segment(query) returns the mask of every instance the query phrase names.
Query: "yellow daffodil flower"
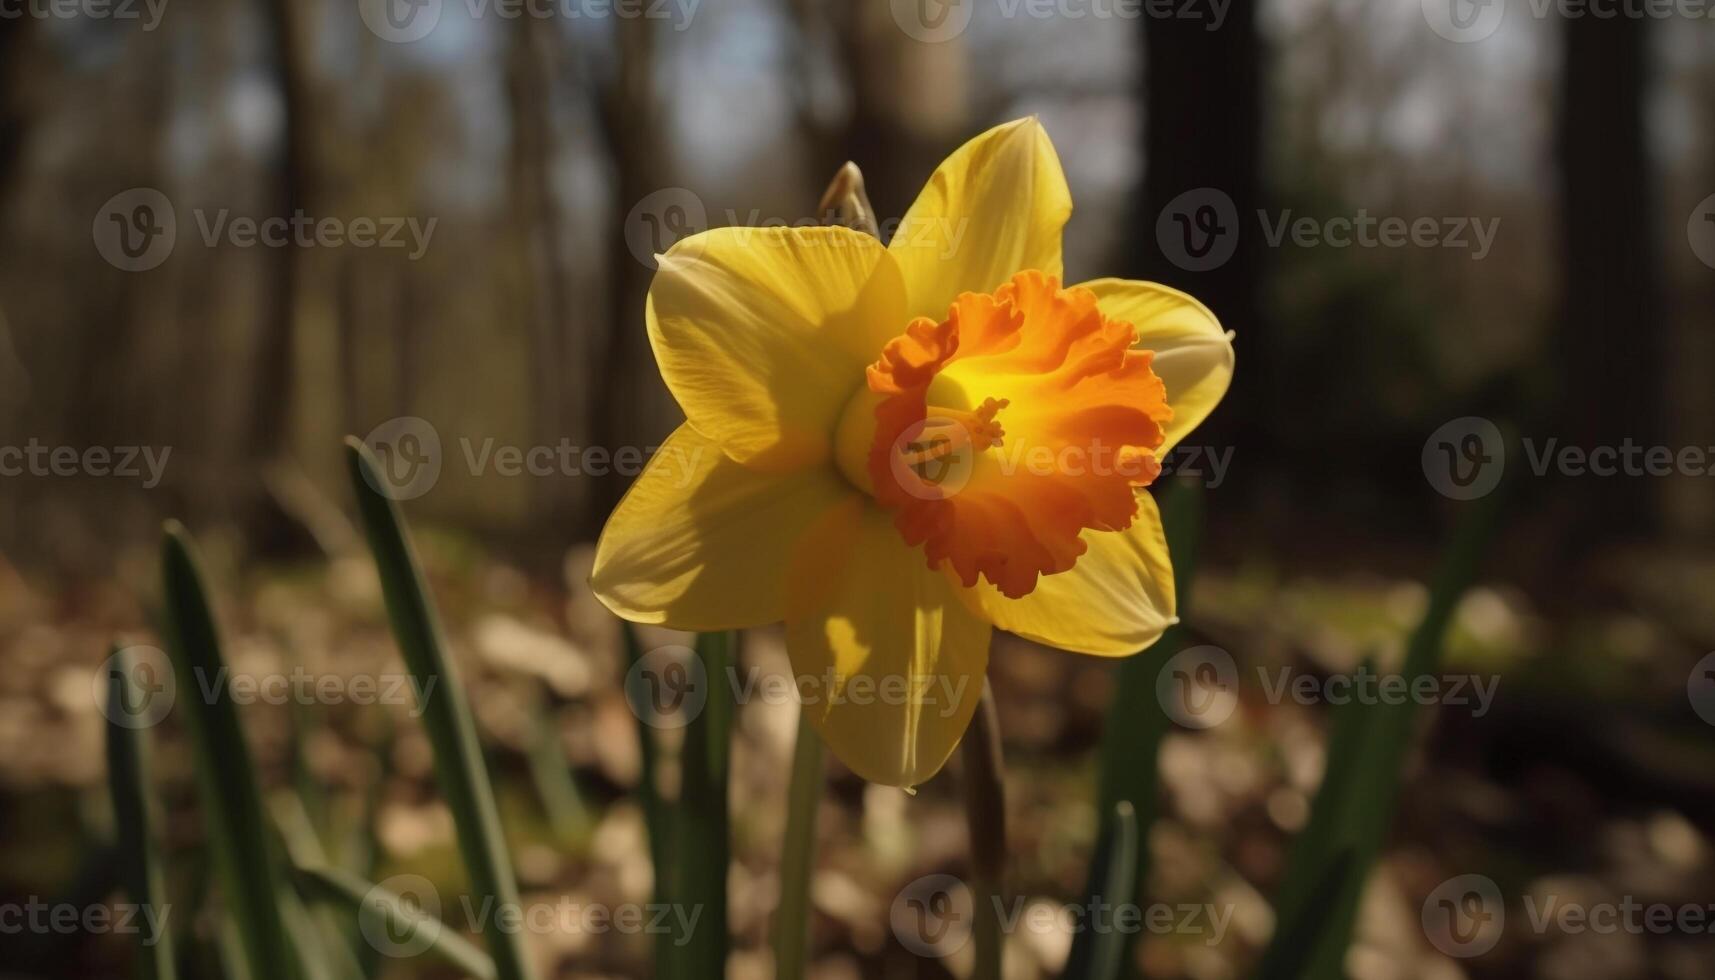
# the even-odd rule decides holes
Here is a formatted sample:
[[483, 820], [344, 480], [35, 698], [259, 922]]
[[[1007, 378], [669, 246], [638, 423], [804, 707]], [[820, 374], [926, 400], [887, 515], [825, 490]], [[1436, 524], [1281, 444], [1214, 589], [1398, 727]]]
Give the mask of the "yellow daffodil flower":
[[662, 375], [686, 416], [612, 514], [598, 544], [591, 586], [610, 610], [631, 621], [700, 632], [782, 623], [804, 710], [835, 754], [866, 780], [911, 787], [938, 772], [968, 726], [979, 699], [994, 626], [1066, 650], [1106, 656], [1130, 655], [1155, 642], [1175, 618], [1172, 574], [1158, 511], [1146, 487], [1160, 472], [1159, 460], [1215, 407], [1234, 369], [1231, 341], [1203, 304], [1162, 285], [1109, 279], [1062, 287], [1061, 233], [1072, 205], [1058, 156], [1040, 123], [1024, 118], [969, 141], [938, 168], [887, 244], [847, 228], [720, 228], [684, 239], [663, 255], [647, 303], [647, 329]]

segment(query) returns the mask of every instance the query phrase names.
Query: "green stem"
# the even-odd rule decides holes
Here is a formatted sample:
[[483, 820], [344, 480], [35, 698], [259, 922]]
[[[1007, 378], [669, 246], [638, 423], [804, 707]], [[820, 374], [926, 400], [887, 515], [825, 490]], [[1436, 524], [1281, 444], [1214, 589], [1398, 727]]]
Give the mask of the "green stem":
[[774, 949], [777, 980], [799, 980], [806, 975], [809, 950], [809, 924], [811, 916], [811, 877], [814, 871], [817, 821], [823, 778], [823, 744], [810, 722], [808, 709], [800, 713], [789, 791], [787, 817], [780, 871], [780, 896], [775, 918]]
[[970, 837], [972, 868], [973, 933], [975, 944], [974, 980], [1000, 980], [1002, 960], [1002, 888], [1005, 872], [1006, 837], [1003, 764], [998, 720], [992, 690], [985, 679], [981, 700], [962, 744], [966, 783], [966, 812]]

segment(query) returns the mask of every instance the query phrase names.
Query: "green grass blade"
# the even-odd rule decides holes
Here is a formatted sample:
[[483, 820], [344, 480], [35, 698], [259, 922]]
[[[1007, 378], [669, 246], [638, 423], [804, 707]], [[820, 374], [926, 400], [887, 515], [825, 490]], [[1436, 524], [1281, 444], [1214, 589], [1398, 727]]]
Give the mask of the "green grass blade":
[[[436, 615], [402, 518], [394, 501], [376, 489], [385, 485], [370, 454], [359, 440], [347, 439], [349, 473], [369, 545], [377, 563], [390, 621], [406, 665], [416, 679], [418, 691], [428, 692], [419, 706], [432, 749], [439, 786], [453, 815], [459, 844], [473, 888], [482, 897], [492, 899], [500, 910], [519, 910], [519, 895], [490, 781], [460, 678], [446, 654]], [[506, 927], [507, 915], [486, 915], [483, 931], [500, 980], [526, 980], [534, 975], [519, 931]]]
[[[1330, 708], [1329, 732], [1323, 776], [1308, 819], [1293, 842], [1286, 870], [1274, 901], [1277, 924], [1307, 918], [1306, 909], [1320, 883], [1327, 877], [1325, 870], [1336, 854], [1345, 853], [1347, 862], [1353, 862], [1350, 806], [1365, 778], [1366, 756], [1376, 734], [1370, 729], [1377, 716], [1355, 698]], [[1359, 673], [1376, 671], [1376, 664], [1373, 657], [1360, 664]]]
[[1276, 936], [1269, 945], [1256, 975], [1256, 980], [1296, 980], [1307, 975], [1306, 969], [1333, 920], [1340, 912], [1340, 895], [1350, 888], [1354, 867], [1352, 850], [1340, 850], [1329, 861], [1293, 921], [1278, 921]]
[[289, 902], [270, 847], [267, 821], [254, 768], [231, 697], [230, 683], [194, 547], [186, 531], [176, 523], [167, 524], [162, 562], [169, 649], [186, 726], [194, 752], [201, 801], [208, 821], [215, 868], [243, 957], [252, 980], [291, 980], [306, 975], [290, 942], [281, 909]]
[[368, 917], [379, 917], [382, 921], [370, 919], [369, 930], [382, 929], [402, 943], [424, 945], [424, 954], [431, 954], [465, 974], [478, 980], [497, 980], [496, 965], [485, 953], [442, 922], [382, 886], [370, 883], [359, 876], [331, 867], [300, 867], [294, 869], [293, 880], [308, 902], [336, 910], [356, 925]]
[[[1090, 892], [1091, 908], [1133, 902], [1139, 888], [1135, 877], [1139, 867], [1139, 831], [1135, 810], [1128, 801], [1120, 801], [1107, 823], [1107, 833], [1099, 843], [1092, 859], [1090, 877], [1100, 884]], [[1087, 925], [1078, 935], [1090, 937], [1089, 941], [1076, 945], [1063, 976], [1080, 980], [1117, 980], [1125, 966], [1128, 949], [1127, 932], [1112, 928], [1098, 930]]]
[[[653, 883], [653, 902], [660, 908], [670, 907], [673, 902], [676, 872], [672, 857], [677, 843], [675, 835], [676, 813], [668, 808], [660, 793], [660, 748], [656, 737], [659, 723], [654, 714], [654, 700], [627, 689], [627, 699], [636, 718], [640, 752], [639, 798], [644, 817], [651, 859]], [[661, 931], [654, 936], [653, 969], [660, 980], [669, 980], [679, 974], [682, 949], [673, 936]], [[621, 621], [621, 631], [629, 678], [638, 669], [645, 655], [634, 624]]]
[[526, 758], [533, 783], [549, 824], [560, 843], [566, 845], [585, 840], [592, 826], [592, 820], [560, 740], [560, 734], [552, 707], [543, 693], [538, 688], [530, 693], [530, 698]]
[[810, 721], [808, 711], [801, 711], [799, 720], [788, 794], [787, 817], [780, 869], [780, 895], [774, 922], [774, 947], [776, 980], [801, 980], [807, 973], [811, 909], [811, 879], [815, 868], [817, 820], [822, 793], [824, 746]]
[[134, 659], [128, 651], [115, 648], [110, 658], [106, 740], [108, 779], [116, 826], [122, 879], [130, 903], [149, 913], [145, 921], [159, 922], [159, 935], [139, 934], [141, 941], [133, 975], [141, 980], [175, 980], [174, 948], [161, 858], [154, 830], [150, 784], [150, 756], [146, 733], [139, 727], [121, 722], [135, 716], [128, 706], [136, 703], [139, 692], [132, 683]]
[[[1403, 770], [1419, 714], [1417, 701], [1407, 698], [1396, 704], [1349, 702], [1334, 713], [1326, 776], [1312, 807], [1311, 818], [1296, 844], [1276, 901], [1277, 923], [1309, 921], [1312, 904], [1337, 857], [1350, 863], [1326, 916], [1302, 976], [1338, 980], [1367, 877], [1384, 844], [1397, 802]], [[1409, 690], [1418, 678], [1433, 675], [1439, 668], [1447, 633], [1459, 601], [1474, 579], [1498, 521], [1503, 494], [1496, 491], [1475, 505], [1461, 522], [1435, 576], [1427, 610], [1410, 637], [1400, 673]], [[1301, 938], [1277, 935], [1274, 942], [1301, 942]]]
[[318, 920], [298, 899], [294, 892], [289, 902], [283, 903], [281, 913], [290, 939], [310, 974], [324, 980], [362, 980], [361, 968], [351, 948], [331, 925]]
[[230, 916], [221, 916], [216, 929], [215, 953], [218, 967], [214, 974], [228, 980], [257, 980], [251, 971], [249, 955], [246, 943], [238, 925]]
[[[1115, 902], [1137, 903], [1149, 872], [1148, 834], [1158, 809], [1158, 761], [1161, 739], [1173, 727], [1155, 692], [1163, 657], [1177, 651], [1187, 640], [1186, 630], [1176, 624], [1149, 650], [1121, 661], [1116, 670], [1116, 687], [1099, 753], [1098, 812], [1099, 816], [1098, 841], [1113, 837], [1112, 818], [1121, 802], [1131, 804], [1140, 842], [1129, 893], [1112, 897]], [[1179, 618], [1187, 618], [1202, 518], [1201, 489], [1195, 484], [1179, 480], [1166, 489], [1161, 507], [1162, 519], [1173, 566]], [[1069, 962], [1092, 964], [1094, 935], [1087, 931], [1076, 934]], [[1086, 891], [1092, 894], [1102, 883], [1103, 867], [1093, 862]], [[1122, 968], [1129, 963], [1136, 936], [1128, 935], [1121, 950]]]
[[688, 936], [673, 936], [657, 949], [668, 953], [673, 968], [668, 975], [685, 978], [724, 977], [729, 941], [727, 929], [727, 885], [730, 857], [730, 824], [728, 798], [731, 731], [736, 708], [726, 679], [737, 647], [734, 633], [699, 634], [695, 647], [707, 678], [708, 696], [702, 709], [686, 727], [681, 760], [681, 794], [673, 826], [674, 843], [671, 851], [670, 900], [685, 917], [697, 916]]
[[[301, 952], [322, 964], [331, 976], [360, 980], [368, 973], [353, 950], [361, 948], [354, 929], [347, 929], [344, 921], [326, 910], [291, 907], [283, 910], [288, 930]], [[276, 829], [290, 864], [296, 867], [325, 865], [328, 860], [305, 799], [299, 794], [281, 794], [272, 800]], [[295, 784], [308, 777], [302, 771], [294, 773]]]
[[[671, 838], [671, 832], [661, 798], [658, 780], [659, 764], [659, 749], [656, 739], [656, 727], [650, 723], [647, 713], [653, 709], [648, 698], [631, 699], [631, 706], [636, 716], [640, 751], [640, 770], [638, 782], [638, 792], [648, 834], [657, 903], [666, 903], [666, 886], [670, 864], [667, 853]], [[628, 673], [636, 669], [644, 654], [633, 624], [621, 621], [621, 632]]]

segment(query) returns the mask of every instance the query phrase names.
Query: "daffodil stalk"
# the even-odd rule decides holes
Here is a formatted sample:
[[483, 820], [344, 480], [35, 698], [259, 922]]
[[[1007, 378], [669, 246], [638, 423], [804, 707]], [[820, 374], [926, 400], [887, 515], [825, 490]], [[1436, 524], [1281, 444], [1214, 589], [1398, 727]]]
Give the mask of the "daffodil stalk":
[[980, 703], [963, 743], [966, 810], [972, 861], [973, 936], [975, 949], [973, 976], [979, 980], [1000, 980], [1002, 967], [1001, 892], [1004, 882], [1006, 843], [1004, 783], [999, 723], [991, 689], [985, 680]]
[[815, 865], [817, 818], [822, 792], [823, 766], [823, 746], [807, 717], [800, 715], [788, 793], [787, 821], [782, 845], [779, 898], [773, 925], [775, 972], [776, 980], [800, 980], [806, 975], [809, 956], [809, 924], [812, 912], [811, 882]]
[[[806, 975], [809, 950], [809, 924], [812, 906], [811, 883], [815, 861], [816, 830], [823, 775], [823, 747], [807, 711], [800, 711], [788, 795], [787, 821], [782, 846], [779, 899], [774, 922], [775, 974], [778, 980], [798, 980]], [[858, 166], [848, 160], [832, 178], [817, 209], [827, 220], [879, 238], [879, 227]]]

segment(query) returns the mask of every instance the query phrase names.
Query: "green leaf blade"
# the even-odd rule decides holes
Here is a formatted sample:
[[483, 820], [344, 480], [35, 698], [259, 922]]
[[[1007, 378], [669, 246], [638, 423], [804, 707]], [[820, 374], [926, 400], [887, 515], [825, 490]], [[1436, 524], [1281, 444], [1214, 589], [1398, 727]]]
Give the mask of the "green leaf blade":
[[[406, 666], [416, 681], [415, 690], [425, 692], [419, 707], [433, 751], [437, 781], [453, 815], [457, 839], [474, 890], [504, 909], [520, 909], [519, 894], [495, 799], [473, 719], [456, 668], [446, 653], [437, 616], [403, 519], [394, 500], [377, 489], [388, 485], [377, 471], [377, 463], [359, 440], [346, 440], [350, 480], [358, 502], [361, 521], [378, 569], [389, 619]], [[507, 917], [497, 914], [484, 917], [484, 934], [499, 980], [531, 980], [534, 974], [519, 931], [505, 927]]]
[[150, 790], [150, 755], [146, 732], [138, 725], [122, 723], [121, 718], [136, 716], [126, 706], [132, 704], [137, 693], [132, 683], [135, 662], [129, 651], [114, 648], [110, 657], [106, 736], [108, 782], [117, 831], [121, 877], [129, 900], [140, 909], [151, 910], [145, 921], [159, 922], [160, 933], [151, 937], [142, 933], [135, 968], [138, 980], [177, 980], [162, 861], [155, 832]]
[[289, 939], [281, 908], [290, 901], [276, 868], [257, 777], [231, 696], [229, 677], [193, 543], [184, 528], [175, 522], [167, 525], [161, 561], [170, 653], [181, 696], [186, 726], [193, 747], [200, 798], [209, 823], [214, 863], [244, 961], [253, 980], [292, 980], [307, 975]]

